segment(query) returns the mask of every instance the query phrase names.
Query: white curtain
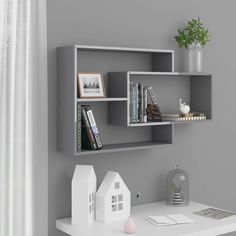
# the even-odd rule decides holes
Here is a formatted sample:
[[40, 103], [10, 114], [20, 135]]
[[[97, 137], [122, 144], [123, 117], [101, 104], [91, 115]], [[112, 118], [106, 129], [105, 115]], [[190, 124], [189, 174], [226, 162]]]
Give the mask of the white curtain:
[[0, 236], [27, 236], [46, 235], [47, 203], [47, 110], [47, 84], [46, 29], [46, 0], [0, 0]]

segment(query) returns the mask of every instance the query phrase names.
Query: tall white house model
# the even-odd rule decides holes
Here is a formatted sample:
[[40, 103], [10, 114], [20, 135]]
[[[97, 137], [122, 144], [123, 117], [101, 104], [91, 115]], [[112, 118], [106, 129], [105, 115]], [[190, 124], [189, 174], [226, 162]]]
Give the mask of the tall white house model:
[[75, 225], [85, 225], [87, 226], [94, 222], [95, 214], [95, 195], [97, 188], [97, 181], [93, 166], [85, 165], [76, 165], [72, 181], [72, 224]]
[[96, 194], [96, 220], [100, 222], [107, 223], [118, 220], [127, 220], [130, 215], [130, 192], [126, 185], [120, 176], [119, 173], [115, 172], [109, 171], [106, 175]]

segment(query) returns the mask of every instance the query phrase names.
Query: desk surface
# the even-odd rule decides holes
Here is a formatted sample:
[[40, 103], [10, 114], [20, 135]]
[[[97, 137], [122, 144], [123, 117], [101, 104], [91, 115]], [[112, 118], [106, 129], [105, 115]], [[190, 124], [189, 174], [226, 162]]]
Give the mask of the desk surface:
[[[236, 231], [236, 215], [220, 220], [216, 220], [194, 214], [192, 212], [197, 211], [210, 207], [199, 203], [192, 202], [186, 207], [175, 207], [169, 206], [164, 202], [156, 202], [143, 205], [137, 206], [132, 207], [132, 216], [137, 226], [137, 233], [133, 236], [208, 236], [219, 235], [231, 232]], [[71, 218], [64, 218], [56, 221], [56, 227], [63, 232], [73, 236], [124, 236], [123, 229], [124, 221], [121, 221], [108, 224], [103, 224], [96, 222], [92, 225], [88, 227], [83, 227], [73, 226], [71, 223]], [[147, 216], [152, 215], [166, 215], [168, 214], [182, 214], [194, 220], [194, 223], [161, 227], [154, 226], [146, 220]]]

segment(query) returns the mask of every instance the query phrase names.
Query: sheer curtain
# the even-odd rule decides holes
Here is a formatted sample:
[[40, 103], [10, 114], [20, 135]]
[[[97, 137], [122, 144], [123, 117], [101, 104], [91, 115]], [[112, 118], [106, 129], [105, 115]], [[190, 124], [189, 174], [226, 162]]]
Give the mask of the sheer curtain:
[[[46, 235], [47, 203], [47, 112], [47, 96], [46, 23], [46, 0], [0, 0], [0, 236], [27, 236]], [[39, 221], [41, 230], [37, 227]]]

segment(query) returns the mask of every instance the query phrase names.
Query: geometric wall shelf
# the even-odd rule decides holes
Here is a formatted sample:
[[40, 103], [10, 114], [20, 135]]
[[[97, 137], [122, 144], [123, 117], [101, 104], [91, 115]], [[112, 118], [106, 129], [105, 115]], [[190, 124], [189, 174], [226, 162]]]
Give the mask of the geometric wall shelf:
[[[163, 112], [177, 112], [178, 106], [178, 100], [181, 98], [191, 106], [192, 110], [205, 112], [208, 120], [212, 118], [211, 98], [212, 74], [190, 73], [180, 73], [174, 72], [174, 50], [165, 50], [134, 48], [110, 47], [78, 45], [73, 46], [59, 47], [57, 51], [58, 85], [57, 146], [58, 150], [67, 154], [75, 156], [80, 155], [86, 155], [145, 149], [165, 144], [171, 144], [173, 139], [173, 131], [175, 123], [169, 122], [138, 124], [130, 124], [129, 119], [128, 105], [129, 101], [129, 81], [134, 81], [141, 82], [148, 86], [152, 86], [156, 93], [159, 101], [160, 107]], [[103, 149], [94, 151], [88, 150], [76, 151], [76, 139], [77, 103], [91, 105], [102, 140], [104, 145]], [[79, 98], [77, 82], [77, 75], [79, 72], [102, 73], [104, 77], [108, 96], [105, 98]]]

